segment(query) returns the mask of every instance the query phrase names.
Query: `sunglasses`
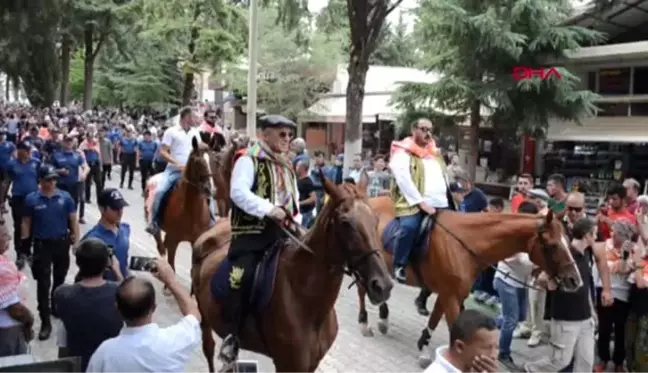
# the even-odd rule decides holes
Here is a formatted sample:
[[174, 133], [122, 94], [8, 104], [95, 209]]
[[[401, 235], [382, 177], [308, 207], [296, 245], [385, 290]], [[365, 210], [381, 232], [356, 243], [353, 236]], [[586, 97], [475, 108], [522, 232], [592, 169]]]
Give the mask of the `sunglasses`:
[[432, 127], [416, 127], [423, 132], [428, 132], [426, 133], [432, 132]]
[[567, 206], [567, 208], [569, 211], [580, 212], [583, 210], [583, 207], [577, 207], [571, 206]]
[[292, 132], [283, 132], [283, 131], [279, 133], [279, 136], [282, 138], [292, 138], [293, 136]]

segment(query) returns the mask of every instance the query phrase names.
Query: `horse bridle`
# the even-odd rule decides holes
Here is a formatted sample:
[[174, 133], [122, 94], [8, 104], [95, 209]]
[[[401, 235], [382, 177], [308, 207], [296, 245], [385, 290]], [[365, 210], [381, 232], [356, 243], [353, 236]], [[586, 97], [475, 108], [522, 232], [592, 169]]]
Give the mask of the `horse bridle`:
[[[195, 187], [200, 190], [204, 189], [204, 185], [201, 184], [203, 183], [197, 183], [190, 180], [184, 175], [183, 174], [182, 179], [183, 181], [188, 184]], [[200, 175], [199, 176], [201, 180], [205, 178], [207, 179], [212, 178], [213, 178], [213, 174], [212, 172], [208, 172], [208, 173]], [[211, 169], [211, 168], [208, 164], [208, 169], [212, 170]], [[208, 150], [209, 153], [212, 150]]]
[[[381, 249], [375, 249], [358, 254], [351, 250], [344, 250], [343, 259], [342, 263], [326, 263], [330, 268], [331, 273], [339, 272], [351, 276], [353, 279], [352, 283], [347, 287], [350, 288], [363, 279], [359, 269], [372, 255], [379, 255]], [[272, 221], [293, 241], [302, 249], [312, 255], [317, 257], [316, 252], [303, 242], [293, 233], [297, 224], [294, 220], [288, 218], [282, 222], [273, 219], [269, 219]], [[341, 224], [339, 216], [335, 216], [336, 224]], [[286, 217], [290, 216], [286, 210]], [[340, 206], [336, 206], [336, 210]]]
[[[546, 232], [545, 223], [544, 221], [539, 224], [537, 230], [538, 240], [541, 245], [543, 257], [546, 263], [551, 263], [552, 259], [552, 250], [554, 249], [553, 245], [548, 243], [544, 238], [542, 234]], [[481, 262], [478, 254], [473, 250], [460, 238], [451, 231], [445, 226], [439, 222], [437, 217], [440, 212], [432, 218], [436, 219], [434, 223], [442, 228], [451, 236], [460, 243], [463, 248], [479, 263]], [[517, 283], [526, 288], [538, 291], [545, 291], [546, 289], [536, 287], [512, 277], [509, 272], [502, 271], [495, 265], [485, 265], [491, 268], [500, 274], [505, 278]], [[558, 285], [560, 281], [558, 274], [562, 268], [568, 267], [574, 264], [573, 260], [559, 268], [553, 273], [549, 274]]]

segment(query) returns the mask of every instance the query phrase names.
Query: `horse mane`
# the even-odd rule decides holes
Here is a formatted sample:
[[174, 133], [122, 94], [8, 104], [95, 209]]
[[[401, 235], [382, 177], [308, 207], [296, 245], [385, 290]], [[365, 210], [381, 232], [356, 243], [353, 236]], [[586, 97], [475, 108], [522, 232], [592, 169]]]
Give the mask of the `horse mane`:
[[318, 239], [326, 240], [327, 230], [320, 227], [329, 227], [336, 213], [336, 209], [343, 204], [351, 205], [356, 200], [362, 200], [366, 199], [365, 193], [359, 186], [349, 183], [343, 183], [335, 187], [341, 189], [343, 199], [336, 201], [332, 198], [326, 203], [324, 205], [321, 211], [318, 215], [312, 227], [304, 237], [306, 241]]

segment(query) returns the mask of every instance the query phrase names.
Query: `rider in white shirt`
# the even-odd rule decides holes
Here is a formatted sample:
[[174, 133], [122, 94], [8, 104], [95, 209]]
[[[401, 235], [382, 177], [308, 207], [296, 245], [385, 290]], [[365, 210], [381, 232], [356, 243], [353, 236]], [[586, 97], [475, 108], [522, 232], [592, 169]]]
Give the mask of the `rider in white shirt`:
[[152, 205], [149, 224], [145, 230], [152, 234], [159, 232], [160, 226], [159, 218], [160, 206], [162, 198], [175, 184], [180, 177], [183, 169], [187, 162], [192, 149], [192, 140], [194, 137], [200, 142], [200, 132], [194, 125], [197, 120], [191, 107], [186, 107], [181, 110], [179, 124], [170, 128], [165, 131], [160, 145], [159, 152], [160, 157], [166, 161], [167, 165], [158, 183], [154, 200]]

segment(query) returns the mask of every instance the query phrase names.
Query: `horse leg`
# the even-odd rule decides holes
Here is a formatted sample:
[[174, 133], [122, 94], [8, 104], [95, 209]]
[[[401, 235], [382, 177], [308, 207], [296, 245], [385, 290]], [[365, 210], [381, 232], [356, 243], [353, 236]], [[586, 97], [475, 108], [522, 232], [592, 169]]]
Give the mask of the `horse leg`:
[[[428, 327], [422, 330], [420, 338], [417, 342], [417, 346], [421, 353], [418, 359], [419, 366], [424, 369], [430, 365], [435, 355], [434, 349], [430, 345], [431, 335], [438, 325], [444, 312], [444, 304], [445, 300], [439, 295], [434, 303], [433, 310], [429, 317], [427, 326]], [[425, 346], [429, 347], [424, 349]]]
[[373, 337], [373, 332], [371, 328], [368, 324], [368, 314], [366, 308], [365, 298], [366, 294], [366, 290], [361, 286], [357, 286], [357, 291], [359, 299], [359, 310], [358, 321], [360, 325], [361, 334], [365, 337]]
[[[175, 273], [175, 256], [178, 244], [179, 244], [178, 240], [174, 238], [171, 234], [167, 233], [164, 240], [164, 245], [165, 249], [168, 249], [167, 261]], [[170, 296], [171, 294], [168, 288], [165, 285], [163, 292], [166, 296]]]
[[167, 251], [162, 240], [161, 234], [160, 230], [153, 235], [153, 236], [156, 243], [157, 249], [161, 257], [166, 257], [167, 253]]
[[457, 318], [463, 305], [461, 301], [455, 296], [450, 298], [444, 303], [445, 309], [445, 319], [449, 330]]
[[202, 317], [201, 324], [200, 323], [202, 334], [202, 347], [203, 353], [207, 361], [209, 372], [215, 372], [214, 364], [214, 360], [215, 342], [213, 336], [211, 327], [208, 321], [205, 317]]
[[419, 294], [415, 300], [415, 304], [417, 308], [417, 311], [420, 315], [425, 316], [429, 316], [430, 312], [427, 309], [427, 301], [432, 293], [432, 292], [428, 290], [424, 285], [421, 289]]
[[388, 316], [389, 318], [389, 309], [388, 304], [385, 302], [379, 306], [379, 316], [378, 329], [383, 335], [387, 334], [389, 325]]

